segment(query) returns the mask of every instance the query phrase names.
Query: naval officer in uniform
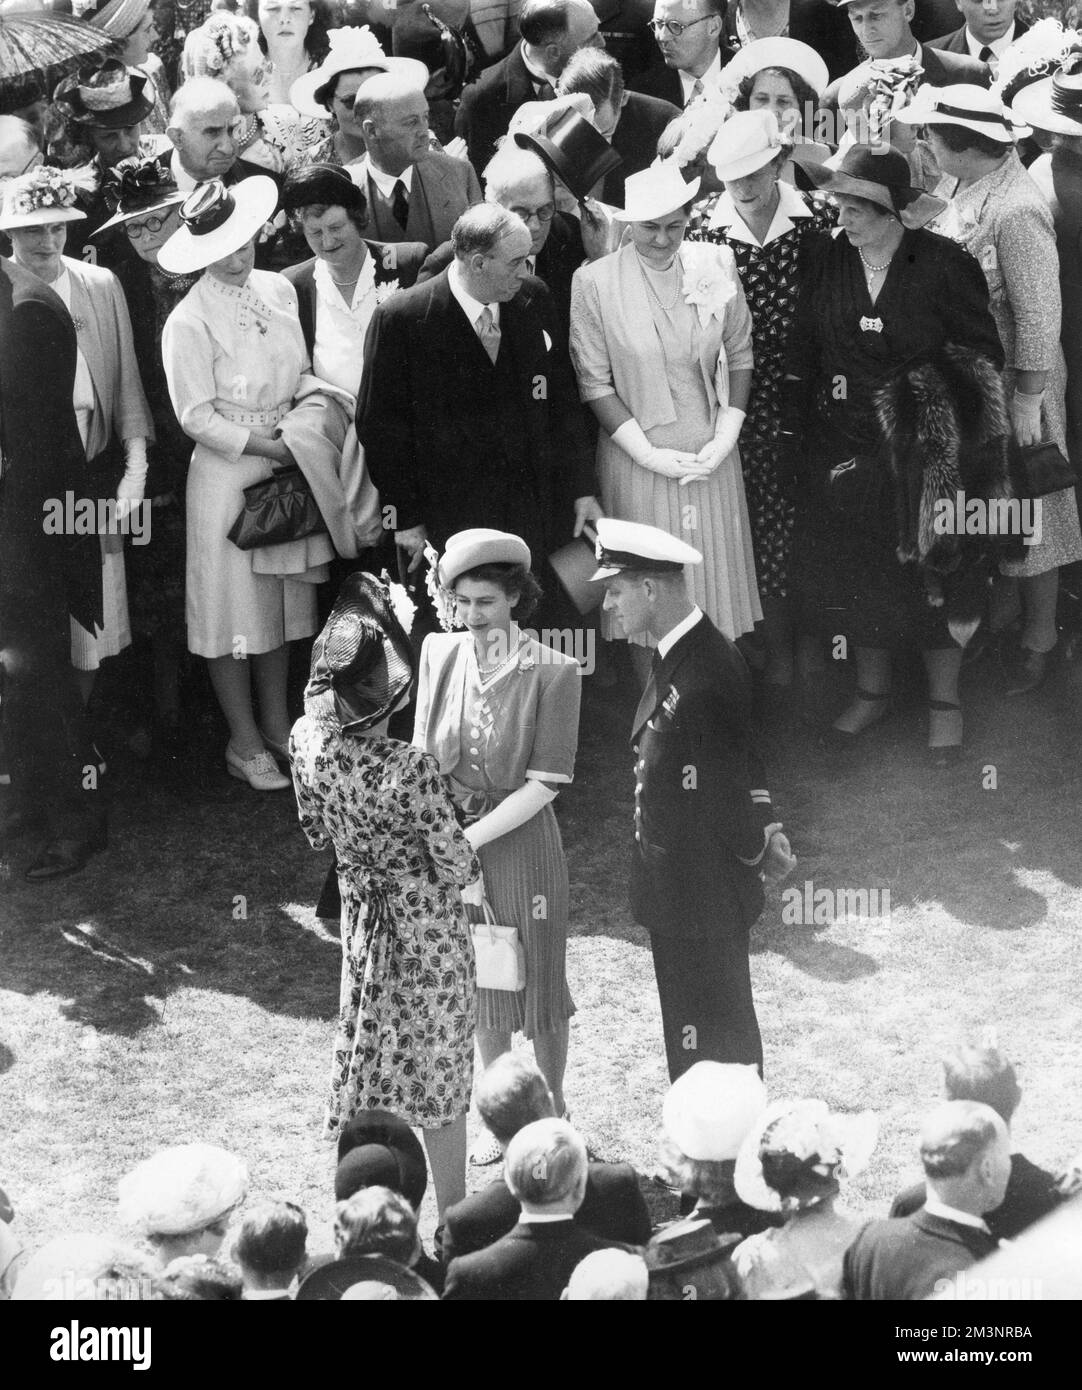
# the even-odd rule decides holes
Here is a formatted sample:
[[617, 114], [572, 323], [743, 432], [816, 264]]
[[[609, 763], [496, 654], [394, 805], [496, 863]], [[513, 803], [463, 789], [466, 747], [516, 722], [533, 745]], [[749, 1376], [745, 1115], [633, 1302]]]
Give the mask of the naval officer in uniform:
[[687, 597], [683, 566], [703, 562], [700, 552], [656, 527], [608, 518], [597, 521], [597, 579], [606, 582], [605, 608], [617, 617], [627, 637], [645, 632], [657, 642], [651, 675], [637, 708], [631, 740], [636, 749], [635, 824], [630, 890], [633, 915], [650, 933], [671, 1081], [701, 1060], [762, 1065], [762, 1043], [752, 995], [748, 953], [750, 928], [764, 907], [763, 883], [783, 879], [796, 864], [775, 814], [752, 733], [752, 680], [739, 651]]

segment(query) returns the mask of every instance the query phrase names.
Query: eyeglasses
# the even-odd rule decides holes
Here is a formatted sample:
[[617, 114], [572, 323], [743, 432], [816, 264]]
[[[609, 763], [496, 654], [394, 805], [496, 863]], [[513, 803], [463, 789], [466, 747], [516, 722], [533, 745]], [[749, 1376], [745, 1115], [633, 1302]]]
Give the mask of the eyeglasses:
[[125, 226], [126, 234], [131, 241], [138, 241], [146, 234], [154, 235], [161, 231], [168, 218], [168, 214], [164, 216], [152, 215], [139, 220], [127, 222]]
[[552, 221], [556, 210], [554, 203], [548, 203], [534, 209], [528, 209], [515, 206], [507, 209], [527, 223], [534, 219], [543, 225]]
[[688, 28], [714, 17], [713, 15], [705, 15], [686, 23], [664, 20], [651, 20], [649, 26], [657, 37], [666, 32], [670, 33], [673, 37], [679, 38]]

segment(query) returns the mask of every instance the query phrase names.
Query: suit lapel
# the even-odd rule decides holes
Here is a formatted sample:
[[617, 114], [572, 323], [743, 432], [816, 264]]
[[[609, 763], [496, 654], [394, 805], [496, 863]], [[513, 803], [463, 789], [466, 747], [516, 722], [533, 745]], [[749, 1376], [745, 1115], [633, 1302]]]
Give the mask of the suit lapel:
[[429, 161], [423, 161], [414, 166], [405, 239], [423, 242], [432, 248], [444, 238], [436, 236], [436, 220], [444, 212], [450, 200], [445, 184], [438, 167]]
[[[635, 716], [632, 741], [636, 739], [644, 726], [656, 713], [657, 709], [664, 701], [679, 669], [694, 652], [705, 634], [707, 619], [701, 617], [692, 629], [678, 640], [662, 659], [655, 676], [651, 678], [655, 687], [653, 699], [648, 702], [641, 699]], [[643, 696], [649, 692], [649, 684]], [[651, 706], [647, 711], [647, 702]]]

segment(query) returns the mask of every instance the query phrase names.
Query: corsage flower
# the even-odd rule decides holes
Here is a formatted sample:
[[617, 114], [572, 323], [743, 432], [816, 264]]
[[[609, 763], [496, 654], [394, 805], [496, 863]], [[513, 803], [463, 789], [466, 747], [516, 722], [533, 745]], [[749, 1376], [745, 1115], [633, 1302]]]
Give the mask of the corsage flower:
[[374, 287], [377, 304], [382, 304], [400, 289], [399, 279], [395, 278], [381, 282], [376, 282]]
[[428, 566], [425, 583], [438, 619], [443, 630], [449, 632], [456, 628], [456, 608], [453, 592], [440, 584], [438, 576], [438, 553], [430, 543], [426, 543], [423, 554]]
[[701, 326], [705, 328], [711, 317], [723, 319], [726, 305], [734, 298], [736, 291], [734, 276], [727, 273], [717, 248], [711, 244], [684, 242], [679, 251], [684, 273], [684, 300], [696, 308]]

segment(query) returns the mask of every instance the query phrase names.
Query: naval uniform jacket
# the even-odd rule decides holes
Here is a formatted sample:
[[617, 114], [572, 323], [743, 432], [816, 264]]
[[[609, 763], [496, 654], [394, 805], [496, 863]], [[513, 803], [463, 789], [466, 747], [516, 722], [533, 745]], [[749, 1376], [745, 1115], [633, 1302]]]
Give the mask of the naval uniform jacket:
[[708, 936], [733, 923], [749, 928], [762, 911], [764, 896], [757, 864], [764, 848], [764, 829], [775, 817], [751, 727], [752, 680], [739, 650], [704, 616], [667, 651], [653, 678], [657, 691], [637, 713], [632, 741], [636, 748], [635, 836], [631, 879], [631, 904], [636, 920], [656, 934], [693, 938]]

